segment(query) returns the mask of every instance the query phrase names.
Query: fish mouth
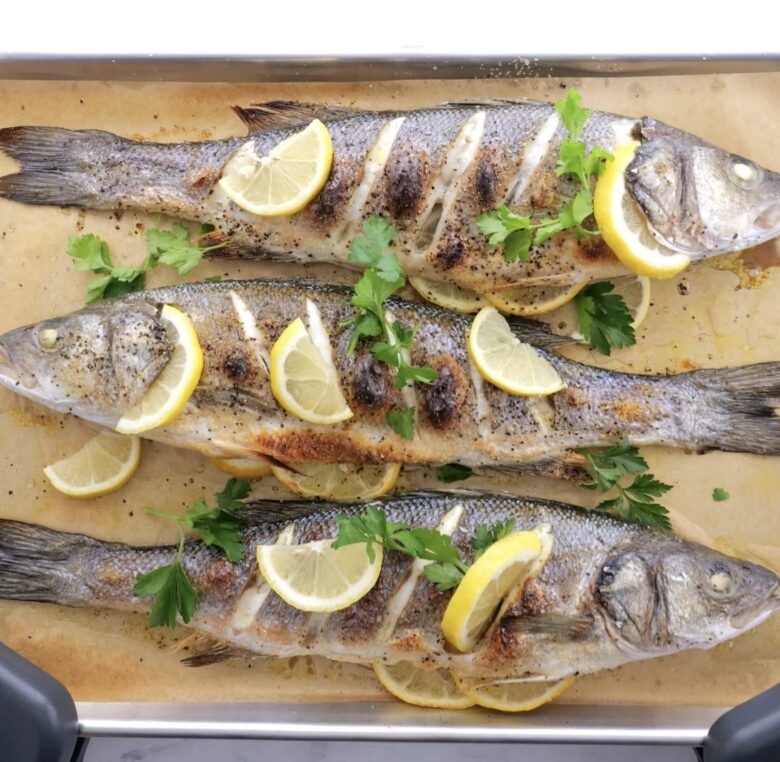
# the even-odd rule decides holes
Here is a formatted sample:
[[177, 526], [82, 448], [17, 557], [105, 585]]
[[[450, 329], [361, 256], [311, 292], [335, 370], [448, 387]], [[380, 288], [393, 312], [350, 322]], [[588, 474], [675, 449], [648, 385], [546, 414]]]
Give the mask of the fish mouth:
[[780, 234], [780, 202], [775, 202], [765, 209], [756, 219], [754, 223], [759, 230], [765, 231], [771, 236]]
[[780, 610], [780, 580], [774, 583], [774, 586], [763, 601], [750, 608], [735, 615], [730, 620], [730, 625], [738, 632], [755, 628]]

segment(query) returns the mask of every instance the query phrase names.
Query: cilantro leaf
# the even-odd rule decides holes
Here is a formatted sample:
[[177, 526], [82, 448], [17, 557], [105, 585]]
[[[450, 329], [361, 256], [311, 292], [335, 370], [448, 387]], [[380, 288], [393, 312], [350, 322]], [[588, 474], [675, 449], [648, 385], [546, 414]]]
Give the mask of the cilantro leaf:
[[79, 236], [71, 235], [67, 240], [67, 254], [75, 260], [74, 265], [78, 271], [92, 271], [96, 273], [110, 273], [113, 268], [113, 264], [111, 260], [107, 243], [98, 236], [93, 234], [87, 234]]
[[504, 244], [504, 257], [508, 262], [521, 261], [527, 261], [530, 255], [530, 248], [532, 243], [531, 218], [517, 215], [510, 211], [508, 207], [504, 205], [496, 209], [480, 214], [476, 220], [477, 227], [483, 235], [487, 236], [489, 241], [493, 245]]
[[442, 563], [431, 563], [426, 565], [423, 569], [426, 579], [436, 586], [438, 590], [443, 592], [457, 587], [463, 578], [464, 574], [458, 567], [449, 562]]
[[728, 500], [730, 496], [728, 492], [724, 489], [719, 487], [715, 487], [712, 492], [712, 497], [713, 501], [719, 502]]
[[377, 266], [381, 258], [395, 235], [395, 228], [378, 215], [373, 215], [364, 221], [362, 228], [362, 235], [356, 236], [350, 243], [349, 261], [373, 267]]
[[491, 526], [483, 525], [477, 525], [470, 541], [471, 546], [476, 550], [475, 560], [481, 556], [485, 551], [489, 547], [497, 541], [510, 534], [515, 529], [515, 520], [510, 518], [503, 522], [499, 522]]
[[473, 475], [473, 471], [470, 467], [457, 463], [448, 463], [436, 468], [436, 475], [439, 480], [446, 483], [450, 483], [467, 479]]
[[577, 140], [587, 120], [591, 114], [590, 110], [580, 107], [581, 97], [576, 89], [570, 89], [567, 93], [565, 98], [556, 102], [556, 109], [566, 130], [573, 139]]
[[618, 348], [633, 345], [636, 341], [631, 315], [621, 295], [611, 293], [614, 289], [614, 284], [608, 281], [594, 283], [588, 286], [575, 296], [574, 300], [578, 315], [580, 332], [593, 348], [605, 355], [610, 355], [612, 346]]
[[150, 256], [155, 257], [158, 262], [174, 267], [182, 275], [186, 275], [199, 264], [204, 253], [222, 247], [225, 243], [220, 243], [212, 246], [202, 247], [190, 244], [187, 227], [176, 221], [169, 232], [150, 227], [146, 232], [146, 241]]
[[387, 422], [392, 429], [400, 436], [410, 441], [414, 439], [414, 425], [416, 408], [412, 405], [404, 409], [394, 409], [387, 412], [386, 417]]
[[179, 615], [184, 623], [190, 622], [199, 602], [199, 595], [190, 582], [183, 568], [179, 554], [173, 563], [161, 567], [137, 577], [132, 591], [134, 596], [139, 597], [156, 596], [149, 615], [149, 626], [162, 626], [175, 627]]

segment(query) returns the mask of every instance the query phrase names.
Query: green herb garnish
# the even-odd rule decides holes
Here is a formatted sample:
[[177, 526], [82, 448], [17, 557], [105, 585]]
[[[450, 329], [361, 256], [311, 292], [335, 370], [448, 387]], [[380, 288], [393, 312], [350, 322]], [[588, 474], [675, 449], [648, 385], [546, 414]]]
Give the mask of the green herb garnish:
[[[668, 516], [668, 510], [656, 502], [655, 498], [660, 497], [671, 489], [671, 485], [663, 484], [647, 471], [648, 465], [644, 458], [639, 455], [638, 449], [624, 441], [610, 448], [599, 450], [585, 450], [580, 452], [588, 462], [594, 480], [582, 485], [584, 488], [606, 492], [615, 488], [618, 493], [617, 497], [603, 501], [596, 506], [596, 510], [606, 511], [635, 522], [670, 529], [671, 525]], [[621, 478], [630, 474], [637, 474], [632, 483], [624, 487], [620, 483]]]
[[221, 548], [232, 563], [238, 563], [244, 553], [239, 529], [242, 521], [234, 512], [242, 506], [241, 500], [248, 495], [251, 487], [248, 482], [231, 478], [216, 496], [218, 507], [211, 509], [203, 498], [196, 500], [188, 511], [180, 516], [146, 508], [147, 513], [174, 521], [179, 531], [179, 546], [174, 562], [138, 576], [132, 594], [138, 597], [156, 596], [149, 618], [150, 626], [175, 626], [178, 614], [185, 623], [190, 620], [198, 604], [198, 595], [188, 578], [182, 564], [186, 528], [191, 529], [203, 543]]
[[724, 489], [719, 487], [715, 487], [712, 492], [712, 497], [713, 501], [720, 502], [728, 500], [730, 496], [728, 492]]
[[590, 343], [593, 348], [605, 355], [610, 356], [612, 346], [619, 348], [636, 344], [635, 332], [632, 323], [633, 319], [622, 297], [618, 294], [613, 294], [614, 284], [608, 281], [594, 283], [588, 286], [575, 296], [574, 301], [579, 320], [579, 327], [584, 339]]
[[457, 463], [448, 463], [436, 468], [436, 475], [439, 480], [446, 483], [450, 483], [467, 479], [473, 475], [473, 471], [470, 467]]
[[[395, 229], [380, 216], [374, 215], [362, 224], [362, 234], [354, 238], [350, 245], [349, 261], [366, 266], [355, 287], [351, 303], [356, 309], [355, 315], [341, 325], [353, 327], [347, 353], [351, 357], [362, 338], [376, 339], [369, 350], [376, 359], [396, 369], [394, 384], [400, 390], [410, 383], [431, 383], [437, 379], [437, 373], [431, 368], [414, 366], [408, 361], [413, 339], [419, 325], [407, 330], [397, 322], [388, 320], [385, 310], [385, 302], [406, 284], [406, 278], [398, 258], [389, 250], [389, 245], [396, 233]], [[387, 413], [387, 421], [397, 433], [410, 440], [414, 435], [414, 407], [403, 410], [394, 410]]]
[[[364, 515], [352, 516], [337, 515], [338, 536], [331, 546], [337, 548], [358, 543], [365, 543], [369, 559], [373, 562], [375, 558], [374, 543], [387, 549], [430, 561], [424, 568], [425, 577], [440, 590], [444, 591], [457, 587], [469, 567], [464, 563], [457, 548], [453, 545], [451, 536], [426, 528], [412, 528], [401, 522], [388, 521], [383, 508], [369, 504]], [[490, 528], [478, 527], [479, 539], [472, 538], [472, 545], [480, 554], [493, 542], [509, 533], [514, 525], [513, 520], [508, 528], [510, 521]]]
[[475, 560], [481, 556], [491, 545], [510, 534], [515, 528], [515, 519], [509, 519], [505, 521], [497, 523], [493, 526], [479, 525], [475, 528], [474, 534], [470, 541], [471, 546], [476, 550]]
[[111, 298], [144, 289], [147, 272], [159, 264], [167, 264], [176, 269], [181, 275], [185, 275], [197, 266], [205, 252], [223, 247], [224, 243], [203, 247], [190, 244], [187, 228], [176, 221], [169, 232], [152, 228], [146, 231], [148, 255], [142, 264], [136, 267], [115, 266], [111, 259], [108, 244], [95, 234], [68, 237], [67, 254], [73, 258], [77, 271], [91, 271], [102, 276], [88, 285], [85, 303], [90, 304], [105, 298]]

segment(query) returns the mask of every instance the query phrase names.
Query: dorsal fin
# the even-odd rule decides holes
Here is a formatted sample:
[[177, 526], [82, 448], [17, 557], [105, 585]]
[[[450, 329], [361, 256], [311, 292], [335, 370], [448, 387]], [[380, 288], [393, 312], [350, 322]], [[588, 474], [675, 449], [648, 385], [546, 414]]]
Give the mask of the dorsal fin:
[[249, 134], [253, 134], [276, 129], [304, 126], [316, 118], [325, 121], [332, 121], [345, 118], [359, 112], [348, 107], [323, 105], [314, 103], [280, 100], [263, 103], [251, 104], [247, 109], [240, 106], [233, 106], [234, 111], [246, 126]]

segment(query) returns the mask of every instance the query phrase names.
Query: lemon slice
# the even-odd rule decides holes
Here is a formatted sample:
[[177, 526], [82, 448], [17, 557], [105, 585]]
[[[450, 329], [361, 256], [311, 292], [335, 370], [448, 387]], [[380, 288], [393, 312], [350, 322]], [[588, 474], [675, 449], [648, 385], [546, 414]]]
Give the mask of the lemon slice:
[[93, 438], [74, 454], [43, 469], [45, 475], [57, 490], [71, 497], [86, 498], [99, 496], [118, 489], [126, 483], [135, 472], [140, 462], [141, 445], [138, 436], [123, 436], [104, 431]]
[[218, 469], [235, 477], [248, 480], [262, 478], [271, 474], [272, 470], [270, 465], [264, 461], [254, 458], [209, 458], [210, 462]]
[[246, 142], [225, 165], [219, 184], [228, 197], [244, 210], [260, 216], [288, 216], [300, 211], [318, 194], [327, 181], [333, 161], [333, 146], [327, 127], [316, 118], [303, 130], [278, 143], [264, 158], [256, 156], [254, 140]]
[[360, 466], [344, 464], [302, 463], [293, 465], [294, 471], [277, 466], [271, 466], [272, 473], [282, 485], [295, 494], [308, 498], [318, 498], [336, 501], [347, 501], [371, 499], [387, 493], [394, 487], [400, 472], [400, 464], [376, 464]]
[[675, 275], [690, 265], [690, 256], [676, 252], [658, 241], [648, 227], [643, 214], [635, 201], [628, 192], [625, 185], [625, 173], [635, 154], [639, 143], [632, 141], [619, 146], [614, 153], [614, 161], [607, 163], [604, 171], [597, 181], [594, 191], [594, 215], [604, 241], [626, 267], [636, 274], [657, 278], [667, 278]]
[[492, 305], [482, 309], [474, 319], [469, 332], [468, 347], [470, 357], [484, 378], [512, 395], [549, 395], [563, 388], [564, 384], [553, 366], [536, 352], [531, 345], [520, 342], [513, 334], [505, 318]]
[[499, 291], [490, 292], [485, 294], [490, 303], [502, 312], [519, 316], [530, 316], [546, 313], [556, 309], [571, 301], [578, 292], [584, 288], [587, 283], [583, 282], [564, 286], [547, 285], [535, 286], [521, 286]]
[[432, 280], [427, 278], [410, 276], [409, 281], [416, 291], [427, 300], [438, 306], [463, 313], [475, 313], [488, 304], [487, 299], [478, 293], [462, 288], [454, 283]]
[[331, 612], [343, 609], [358, 601], [372, 589], [380, 574], [383, 555], [383, 547], [374, 544], [375, 557], [373, 563], [368, 557], [365, 544], [355, 544], [336, 549], [332, 548], [332, 538], [298, 545], [258, 545], [257, 558], [260, 570], [270, 587], [288, 604], [300, 610], [315, 612]]
[[573, 677], [555, 681], [529, 682], [505, 682], [485, 683], [473, 680], [465, 680], [455, 675], [454, 680], [463, 695], [482, 707], [508, 712], [524, 712], [533, 710], [555, 699], [571, 686], [574, 681]]
[[353, 414], [346, 401], [340, 388], [335, 368], [325, 360], [312, 341], [301, 319], [297, 318], [284, 330], [272, 348], [270, 356], [271, 363], [270, 374], [271, 388], [275, 398], [284, 409], [304, 421], [319, 424], [333, 424], [350, 418]]
[[510, 534], [493, 544], [471, 565], [456, 589], [444, 613], [441, 624], [442, 631], [448, 641], [461, 652], [471, 651], [487, 629], [502, 601], [509, 592], [537, 570], [536, 560], [543, 554], [543, 544], [539, 531], [533, 530]]
[[125, 412], [115, 427], [118, 432], [125, 434], [138, 434], [166, 424], [175, 418], [183, 409], [199, 381], [203, 365], [203, 356], [197, 335], [188, 316], [168, 304], [162, 308], [161, 317], [175, 333], [173, 352], [169, 361], [138, 403]]
[[423, 707], [443, 709], [464, 709], [474, 705], [474, 700], [461, 693], [449, 671], [445, 669], [422, 670], [410, 662], [403, 661], [390, 665], [375, 663], [373, 667], [378, 680], [389, 693], [407, 703]]
[[[651, 281], [647, 276], [629, 275], [611, 279], [615, 287], [611, 293], [621, 295], [632, 317], [632, 326], [635, 332], [645, 320], [649, 311], [651, 296]], [[579, 319], [575, 304], [572, 302], [548, 314], [544, 319], [562, 335], [568, 335], [581, 342], [583, 337], [579, 330]]]

